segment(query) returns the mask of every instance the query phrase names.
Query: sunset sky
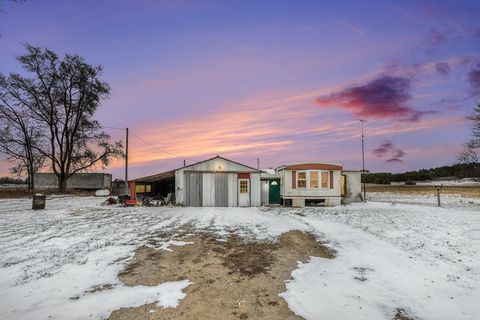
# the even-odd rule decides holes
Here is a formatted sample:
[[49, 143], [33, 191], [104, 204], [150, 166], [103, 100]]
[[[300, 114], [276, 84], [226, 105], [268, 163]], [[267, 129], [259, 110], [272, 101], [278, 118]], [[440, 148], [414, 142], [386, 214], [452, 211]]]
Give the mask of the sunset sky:
[[[0, 13], [0, 73], [20, 72], [15, 56], [24, 53], [23, 43], [50, 48], [61, 55], [65, 53], [80, 54], [88, 63], [103, 65], [105, 80], [111, 84], [111, 96], [100, 106], [97, 117], [104, 126], [127, 128], [151, 145], [131, 136], [130, 142], [131, 165], [130, 176], [137, 177], [179, 167], [185, 159], [190, 163], [218, 155], [253, 166], [259, 157], [263, 169], [291, 162], [336, 162], [353, 169], [361, 168], [361, 131], [358, 119], [366, 119], [366, 161], [368, 170], [396, 172], [452, 164], [457, 154], [470, 135], [470, 124], [466, 118], [480, 99], [480, 1], [474, 1], [236, 1], [225, 0], [217, 1], [41, 1], [28, 0], [19, 4], [4, 1]], [[105, 170], [121, 179], [123, 171], [121, 160]], [[120, 130], [106, 129], [114, 138], [123, 139], [124, 133]], [[8, 173], [8, 162], [0, 163], [0, 176]]]

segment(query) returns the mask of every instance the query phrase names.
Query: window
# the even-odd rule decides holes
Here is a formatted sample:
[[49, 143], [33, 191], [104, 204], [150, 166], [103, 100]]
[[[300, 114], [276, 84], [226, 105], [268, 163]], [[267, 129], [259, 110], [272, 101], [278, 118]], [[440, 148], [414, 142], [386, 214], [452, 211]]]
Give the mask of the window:
[[322, 185], [321, 183], [322, 188], [328, 188], [328, 179], [329, 173], [327, 172], [322, 172], [321, 175], [322, 181]]
[[306, 179], [306, 172], [300, 172], [298, 173], [297, 184], [298, 188], [306, 188], [307, 184]]
[[145, 193], [145, 185], [136, 185], [135, 188], [136, 189], [135, 192], [138, 193]]
[[316, 171], [311, 171], [310, 174], [310, 178], [309, 187], [310, 189], [314, 189], [318, 188], [319, 184], [318, 183], [318, 172]]
[[240, 180], [240, 193], [248, 193], [248, 180]]

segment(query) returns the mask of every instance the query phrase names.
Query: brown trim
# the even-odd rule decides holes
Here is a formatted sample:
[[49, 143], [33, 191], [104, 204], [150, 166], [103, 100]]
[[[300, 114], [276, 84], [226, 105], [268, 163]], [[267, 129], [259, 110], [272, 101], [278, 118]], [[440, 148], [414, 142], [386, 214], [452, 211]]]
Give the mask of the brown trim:
[[238, 173], [237, 177], [239, 178], [237, 179], [249, 179], [250, 177], [250, 173]]
[[292, 189], [296, 189], [296, 171], [292, 171]]
[[334, 180], [333, 182], [334, 178], [334, 172], [332, 171], [330, 171], [330, 189], [333, 189], [334, 187]]
[[303, 164], [298, 164], [286, 166], [285, 169], [290, 170], [342, 170], [343, 167], [340, 165], [329, 164], [313, 163], [307, 163]]

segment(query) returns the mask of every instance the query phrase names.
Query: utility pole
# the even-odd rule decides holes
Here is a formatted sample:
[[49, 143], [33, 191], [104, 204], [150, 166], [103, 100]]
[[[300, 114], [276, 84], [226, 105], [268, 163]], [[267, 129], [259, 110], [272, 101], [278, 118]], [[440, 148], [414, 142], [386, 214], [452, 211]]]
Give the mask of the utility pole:
[[[363, 119], [360, 119], [362, 132], [362, 174], [365, 174], [365, 164], [364, 147], [364, 123], [367, 121]], [[363, 182], [363, 201], [366, 201], [366, 188], [365, 179]]]
[[128, 193], [128, 146], [129, 130], [128, 128], [124, 129], [126, 130], [125, 149], [125, 180], [127, 195]]
[[257, 169], [261, 168], [260, 167], [260, 160], [261, 159], [257, 158]]

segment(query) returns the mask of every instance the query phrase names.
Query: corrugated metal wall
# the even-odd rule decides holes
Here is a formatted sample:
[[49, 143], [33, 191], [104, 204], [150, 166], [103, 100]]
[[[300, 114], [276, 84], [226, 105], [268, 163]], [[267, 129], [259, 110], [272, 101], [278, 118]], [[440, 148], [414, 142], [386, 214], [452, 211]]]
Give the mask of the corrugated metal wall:
[[205, 206], [215, 206], [215, 173], [203, 173], [203, 177], [202, 186], [204, 192], [203, 193], [202, 197], [203, 201], [202, 205]]
[[228, 176], [228, 206], [230, 207], [234, 207], [238, 206], [238, 185], [237, 174], [235, 173], [229, 173]]
[[225, 173], [215, 173], [215, 206], [218, 207], [227, 207], [228, 205], [228, 175]]
[[186, 205], [189, 206], [198, 207], [202, 206], [202, 193], [203, 195], [202, 188], [203, 190], [202, 174], [198, 173], [186, 173], [185, 176]]
[[250, 194], [250, 206], [261, 206], [261, 194], [260, 173], [251, 173], [250, 176], [250, 189], [251, 187]]

